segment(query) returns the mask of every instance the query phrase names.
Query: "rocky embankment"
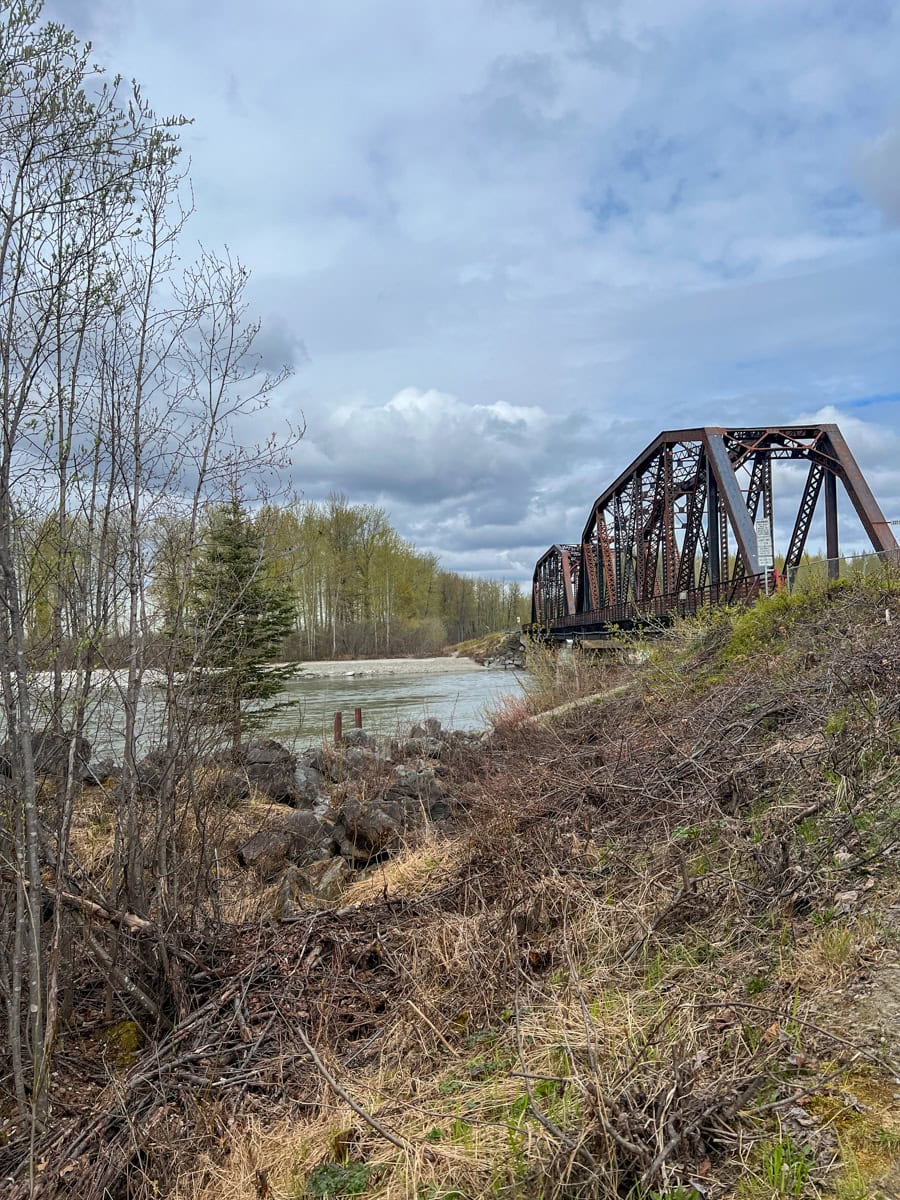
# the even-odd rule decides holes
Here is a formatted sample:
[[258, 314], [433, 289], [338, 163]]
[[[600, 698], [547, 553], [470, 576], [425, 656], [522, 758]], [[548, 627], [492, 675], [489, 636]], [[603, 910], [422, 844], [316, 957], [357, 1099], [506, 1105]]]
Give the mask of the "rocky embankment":
[[521, 634], [517, 631], [490, 634], [480, 639], [473, 639], [449, 648], [448, 653], [455, 658], [469, 658], [481, 666], [498, 669], [511, 669], [520, 670], [525, 668], [525, 650]]
[[236, 850], [239, 862], [268, 882], [280, 878], [279, 916], [287, 915], [303, 894], [327, 901], [335, 900], [356, 871], [397, 852], [415, 832], [450, 819], [454, 802], [444, 782], [449, 758], [480, 740], [477, 734], [444, 731], [436, 718], [412, 727], [406, 737], [388, 738], [357, 729], [349, 731], [340, 745], [324, 744], [297, 755], [272, 739], [246, 748], [244, 765], [229, 774], [228, 783], [263, 795], [285, 808], [283, 815], [271, 811], [264, 825]]
[[[439, 720], [431, 717], [399, 737], [377, 736], [359, 728], [348, 731], [339, 745], [325, 743], [298, 753], [272, 738], [246, 745], [236, 762], [226, 754], [209, 759], [194, 772], [222, 806], [232, 811], [243, 834], [234, 845], [235, 864], [263, 886], [278, 885], [274, 916], [285, 917], [304, 902], [334, 902], [357, 872], [394, 854], [418, 834], [451, 818], [455, 802], [445, 782], [451, 762], [481, 742], [483, 734], [444, 730]], [[111, 762], [89, 764], [90, 747], [84, 743], [82, 769], [85, 783], [100, 783], [115, 796], [121, 769]], [[145, 797], [162, 785], [163, 762], [152, 753], [137, 766], [138, 786]]]

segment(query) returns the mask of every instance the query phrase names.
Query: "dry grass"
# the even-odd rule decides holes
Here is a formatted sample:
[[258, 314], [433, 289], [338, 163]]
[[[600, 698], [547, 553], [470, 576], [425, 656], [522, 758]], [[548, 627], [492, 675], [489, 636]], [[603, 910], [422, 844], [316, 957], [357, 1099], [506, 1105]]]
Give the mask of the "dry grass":
[[614, 651], [595, 651], [567, 648], [564, 653], [547, 644], [533, 641], [528, 643], [526, 651], [526, 668], [528, 673], [524, 679], [524, 695], [529, 713], [533, 715], [606, 690], [621, 678], [625, 670], [619, 654]]
[[394, 857], [383, 861], [356, 880], [344, 891], [341, 901], [342, 906], [366, 904], [386, 895], [396, 899], [419, 896], [440, 889], [442, 882], [451, 882], [458, 871], [460, 859], [466, 854], [466, 840], [460, 836], [439, 836], [432, 830], [415, 847], [407, 847]]
[[[93, 1199], [100, 1186], [142, 1197], [161, 1192], [185, 1200], [243, 1200], [346, 1194], [427, 1200], [495, 1195], [548, 1198], [688, 1195], [696, 1180], [710, 1199], [733, 1195], [741, 1172], [767, 1186], [795, 1151], [808, 1164], [810, 1188], [831, 1178], [835, 1155], [787, 1123], [810, 1095], [825, 1095], [865, 1061], [877, 1081], [889, 1079], [880, 1048], [857, 1043], [849, 1001], [820, 1012], [821, 1000], [897, 953], [879, 912], [895, 893], [900, 771], [895, 754], [900, 676], [900, 619], [895, 599], [852, 590], [823, 602], [814, 628], [801, 624], [765, 659], [737, 654], [727, 626], [678, 634], [669, 665], [660, 650], [629, 692], [572, 712], [552, 726], [510, 727], [463, 774], [469, 822], [444, 841], [431, 836], [353, 885], [339, 910], [312, 913], [286, 926], [242, 928], [203, 998], [206, 1015], [152, 1048], [129, 1069], [117, 1120], [85, 1158], [69, 1164], [66, 1195]], [[65, 1129], [40, 1149], [50, 1163], [64, 1162]], [[204, 1087], [182, 1083], [185, 1055]], [[141, 1170], [127, 1166], [135, 1137], [142, 1146]], [[835, 897], [853, 894], [845, 914], [835, 912]]]

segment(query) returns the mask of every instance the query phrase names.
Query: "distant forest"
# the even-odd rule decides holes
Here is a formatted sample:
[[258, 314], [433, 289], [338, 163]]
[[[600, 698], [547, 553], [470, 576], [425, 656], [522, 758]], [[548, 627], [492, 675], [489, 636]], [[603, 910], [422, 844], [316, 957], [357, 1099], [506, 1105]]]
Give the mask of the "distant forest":
[[466, 576], [441, 568], [436, 555], [422, 552], [393, 529], [384, 510], [371, 505], [354, 504], [338, 494], [324, 502], [306, 502], [292, 508], [266, 507], [257, 518], [263, 537], [266, 561], [293, 597], [296, 626], [285, 647], [285, 657], [295, 659], [429, 653], [450, 644], [514, 625], [529, 618], [530, 603], [519, 584]]

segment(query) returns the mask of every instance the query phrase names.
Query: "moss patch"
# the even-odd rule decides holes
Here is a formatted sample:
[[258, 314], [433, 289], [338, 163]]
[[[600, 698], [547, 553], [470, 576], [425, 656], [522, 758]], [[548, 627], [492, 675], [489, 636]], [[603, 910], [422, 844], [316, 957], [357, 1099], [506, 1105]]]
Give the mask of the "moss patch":
[[898, 1086], [893, 1080], [869, 1071], [859, 1071], [850, 1075], [832, 1092], [817, 1096], [809, 1105], [810, 1110], [835, 1131], [838, 1138], [842, 1165], [827, 1195], [837, 1200], [851, 1200], [854, 1192], [863, 1196], [896, 1195], [889, 1190], [900, 1182], [900, 1103], [897, 1099]]
[[99, 1035], [100, 1040], [109, 1048], [110, 1055], [116, 1064], [122, 1066], [128, 1066], [134, 1061], [144, 1044], [144, 1036], [139, 1026], [132, 1020], [123, 1020], [101, 1031]]

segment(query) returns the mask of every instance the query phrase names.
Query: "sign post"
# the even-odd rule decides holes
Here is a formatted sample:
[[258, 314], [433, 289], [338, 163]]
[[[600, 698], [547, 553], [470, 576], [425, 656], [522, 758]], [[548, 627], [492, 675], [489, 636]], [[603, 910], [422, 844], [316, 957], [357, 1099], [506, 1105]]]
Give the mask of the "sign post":
[[765, 571], [765, 593], [769, 595], [769, 570], [774, 567], [774, 557], [772, 531], [769, 518], [765, 517], [756, 521], [754, 525], [757, 542], [757, 556], [759, 564]]

